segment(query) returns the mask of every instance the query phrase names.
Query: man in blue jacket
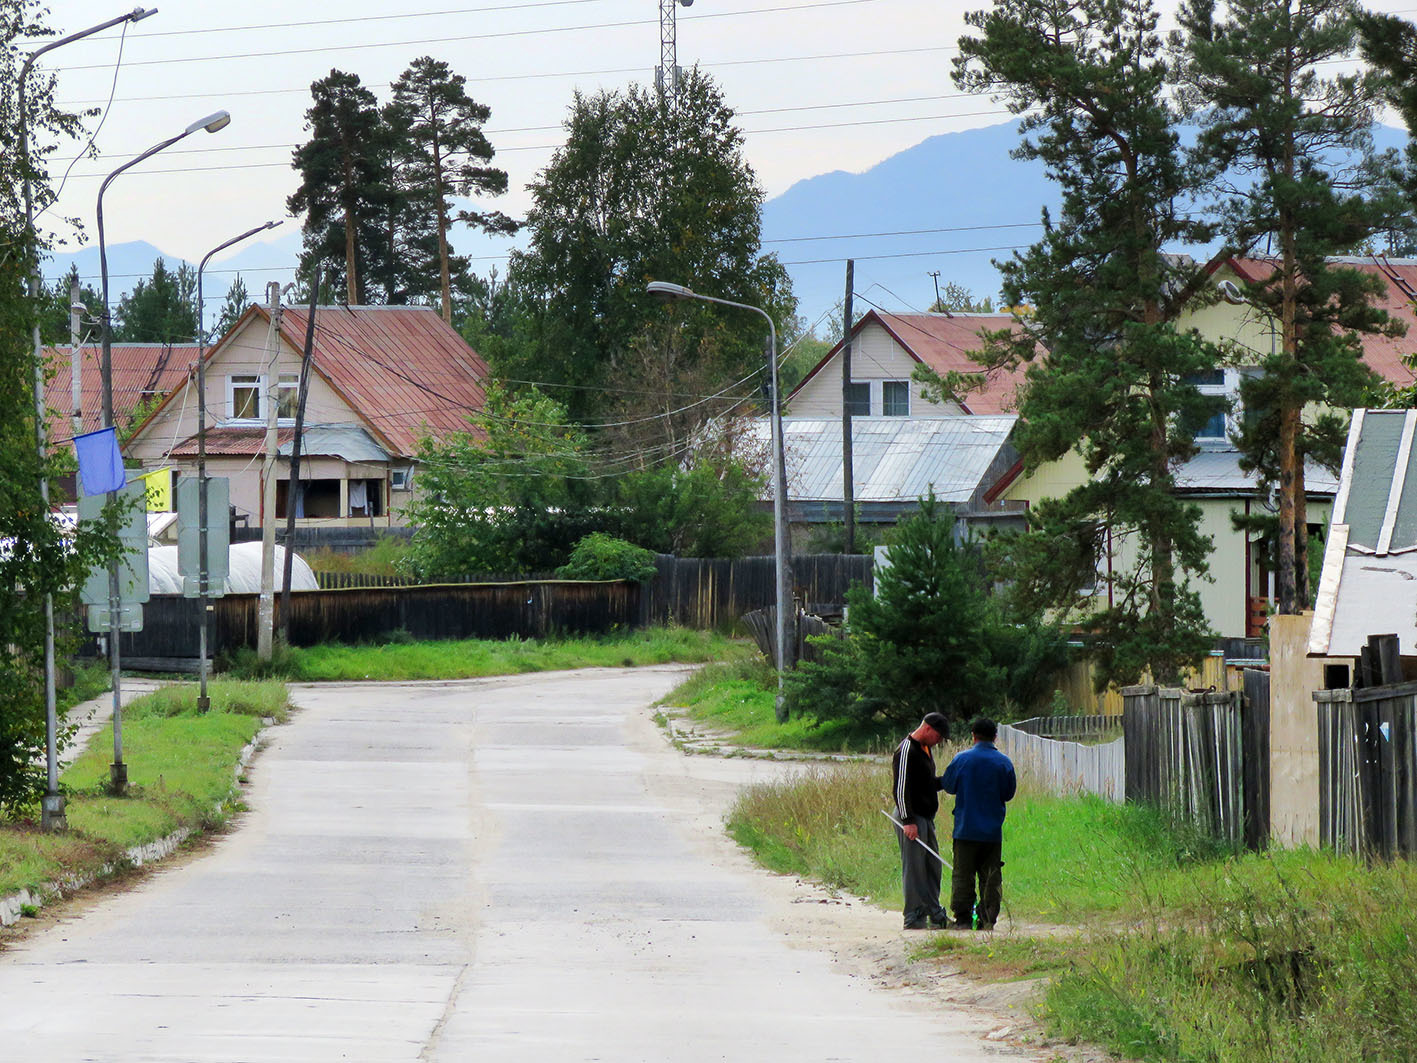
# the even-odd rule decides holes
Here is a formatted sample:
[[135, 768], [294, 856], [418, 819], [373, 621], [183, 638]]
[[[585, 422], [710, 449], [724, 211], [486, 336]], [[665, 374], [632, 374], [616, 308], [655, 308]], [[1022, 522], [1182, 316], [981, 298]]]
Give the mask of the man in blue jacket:
[[992, 720], [980, 717], [970, 725], [974, 746], [954, 756], [941, 779], [941, 789], [955, 796], [951, 904], [956, 927], [967, 929], [974, 925], [977, 879], [979, 902], [977, 928], [993, 929], [1001, 907], [1002, 827], [1006, 812], [1005, 805], [1016, 793], [1016, 776], [1011, 760], [994, 747], [998, 727]]

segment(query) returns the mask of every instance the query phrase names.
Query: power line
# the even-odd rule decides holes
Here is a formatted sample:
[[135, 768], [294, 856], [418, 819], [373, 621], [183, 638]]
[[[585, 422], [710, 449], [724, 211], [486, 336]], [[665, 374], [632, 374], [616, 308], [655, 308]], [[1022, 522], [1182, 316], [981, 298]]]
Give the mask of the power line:
[[[405, 41], [384, 41], [345, 45], [326, 44], [303, 48], [217, 55], [176, 57], [129, 62], [129, 67], [182, 64], [247, 59], [269, 60], [276, 57], [398, 47], [416, 47], [482, 40], [499, 40], [512, 38], [647, 26], [656, 24], [655, 20], [636, 19], [623, 21], [571, 26], [560, 26], [418, 39]], [[747, 15], [756, 15], [878, 3], [883, 0], [817, 0], [806, 4], [703, 14], [685, 17], [700, 20], [731, 18]], [[106, 69], [112, 64], [100, 63], [59, 68], [68, 71]]]

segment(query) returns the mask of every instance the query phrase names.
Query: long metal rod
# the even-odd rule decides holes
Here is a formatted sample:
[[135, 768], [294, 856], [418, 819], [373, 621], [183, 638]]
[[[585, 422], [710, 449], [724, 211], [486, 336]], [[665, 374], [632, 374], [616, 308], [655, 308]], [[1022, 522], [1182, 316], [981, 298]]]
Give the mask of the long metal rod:
[[[948, 862], [934, 849], [924, 842], [918, 836], [913, 840], [939, 861], [944, 867], [952, 869], [952, 865]], [[904, 831], [904, 826], [901, 822], [884, 810], [880, 810], [882, 815], [889, 819], [898, 828]]]

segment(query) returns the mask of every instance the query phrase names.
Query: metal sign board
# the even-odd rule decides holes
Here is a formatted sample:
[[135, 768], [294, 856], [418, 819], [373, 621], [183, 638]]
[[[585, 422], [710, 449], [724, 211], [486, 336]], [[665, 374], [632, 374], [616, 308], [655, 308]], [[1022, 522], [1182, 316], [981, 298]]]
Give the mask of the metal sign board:
[[[149, 601], [148, 547], [146, 503], [146, 486], [142, 480], [127, 484], [117, 495], [131, 506], [118, 530], [122, 553], [118, 564], [119, 602], [126, 605]], [[91, 569], [81, 591], [81, 600], [85, 605], [108, 607], [110, 596], [109, 569], [102, 567]], [[107, 496], [82, 496], [77, 503], [80, 522], [98, 520]]]
[[[200, 553], [200, 511], [199, 480], [195, 477], [184, 477], [179, 481], [176, 491], [176, 508], [178, 516], [178, 568], [183, 577], [183, 594], [187, 597], [199, 597]], [[207, 545], [208, 596], [215, 597], [223, 596], [229, 565], [229, 482], [227, 478], [207, 477], [208, 524]]]
[[[142, 604], [136, 603], [125, 603], [120, 606], [119, 615], [119, 630], [123, 632], [137, 632], [142, 630], [144, 621]], [[98, 634], [108, 634], [111, 629], [109, 608], [106, 606], [89, 605], [87, 611], [87, 624], [89, 631]]]

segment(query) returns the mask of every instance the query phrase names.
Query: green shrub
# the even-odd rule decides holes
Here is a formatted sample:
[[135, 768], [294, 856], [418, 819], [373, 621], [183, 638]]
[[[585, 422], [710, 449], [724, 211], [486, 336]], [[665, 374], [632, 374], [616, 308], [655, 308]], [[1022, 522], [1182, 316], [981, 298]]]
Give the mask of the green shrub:
[[628, 580], [644, 582], [655, 575], [654, 553], [623, 540], [598, 532], [583, 537], [576, 544], [567, 563], [556, 570], [558, 575], [564, 578], [582, 580]]

